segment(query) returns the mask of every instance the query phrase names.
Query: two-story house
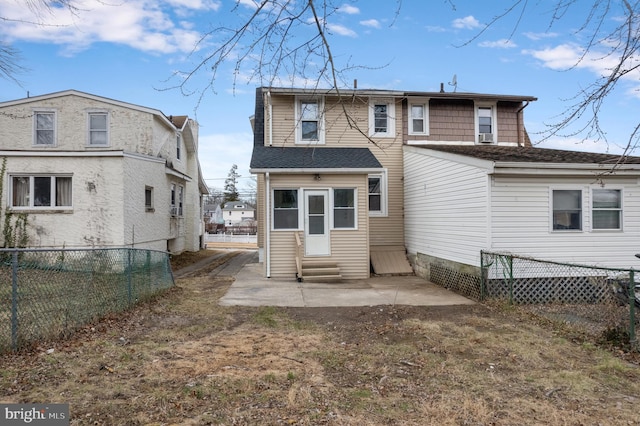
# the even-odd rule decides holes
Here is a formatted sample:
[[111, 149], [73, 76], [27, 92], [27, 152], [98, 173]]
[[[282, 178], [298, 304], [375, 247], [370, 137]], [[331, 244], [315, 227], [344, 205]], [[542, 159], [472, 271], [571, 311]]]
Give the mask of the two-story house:
[[255, 138], [250, 171], [257, 175], [258, 245], [266, 276], [307, 278], [313, 276], [355, 279], [369, 277], [372, 259], [377, 272], [390, 271], [409, 274], [411, 270], [404, 253], [403, 218], [402, 112], [403, 92], [373, 91], [323, 92], [303, 89], [259, 88], [256, 95], [256, 108], [253, 120]]
[[250, 169], [258, 177], [259, 248], [266, 276], [306, 278], [305, 268], [325, 267], [343, 278], [361, 278], [373, 273], [404, 272], [401, 256], [408, 256], [417, 274], [436, 282], [444, 281], [434, 275], [479, 277], [480, 250], [505, 251], [559, 261], [626, 267], [630, 266], [640, 231], [640, 158], [533, 148], [524, 126], [524, 110], [536, 97], [472, 93], [418, 92], [375, 90], [321, 90], [258, 88], [254, 118], [254, 148]]
[[0, 103], [0, 158], [6, 159], [6, 169], [2, 181], [2, 208], [28, 215], [29, 245], [35, 247], [116, 247], [125, 246], [163, 250], [178, 253], [185, 250], [194, 251], [203, 246], [202, 199], [208, 191], [201, 174], [198, 156], [198, 124], [187, 116], [167, 116], [158, 110], [72, 90]]
[[255, 209], [245, 203], [234, 201], [228, 201], [221, 210], [225, 226], [229, 227], [236, 226], [242, 226], [243, 224], [253, 224], [255, 217]]

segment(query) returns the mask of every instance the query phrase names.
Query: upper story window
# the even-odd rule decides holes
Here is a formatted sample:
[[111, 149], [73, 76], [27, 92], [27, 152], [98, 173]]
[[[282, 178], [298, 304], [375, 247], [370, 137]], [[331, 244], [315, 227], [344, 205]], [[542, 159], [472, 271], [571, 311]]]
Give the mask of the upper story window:
[[177, 134], [176, 137], [176, 157], [179, 161], [181, 158], [181, 138], [180, 134]]
[[582, 230], [582, 190], [552, 190], [552, 230]]
[[149, 186], [145, 186], [145, 210], [148, 212], [153, 212], [154, 210], [154, 200], [153, 187]]
[[592, 228], [595, 230], [622, 230], [622, 203], [621, 190], [617, 189], [593, 189], [592, 194]]
[[428, 135], [429, 133], [428, 100], [410, 100], [408, 104], [408, 112], [409, 116], [408, 120], [409, 132], [410, 135]]
[[369, 107], [369, 136], [374, 137], [395, 137], [395, 102], [391, 99], [371, 99]]
[[497, 139], [495, 120], [495, 105], [476, 105], [476, 122], [478, 138], [478, 143], [495, 143]]
[[36, 111], [34, 114], [34, 145], [41, 145], [54, 146], [56, 143], [56, 115], [54, 111]]
[[11, 195], [11, 207], [18, 209], [45, 209], [68, 208], [72, 206], [72, 176], [42, 175], [15, 175], [10, 178], [11, 185], [10, 189]]
[[313, 99], [305, 99], [303, 98], [296, 101], [296, 143], [305, 144], [324, 144], [323, 107], [322, 99], [317, 98]]
[[102, 146], [108, 145], [108, 114], [105, 112], [88, 112], [89, 128], [89, 145], [93, 146], [97, 145]]

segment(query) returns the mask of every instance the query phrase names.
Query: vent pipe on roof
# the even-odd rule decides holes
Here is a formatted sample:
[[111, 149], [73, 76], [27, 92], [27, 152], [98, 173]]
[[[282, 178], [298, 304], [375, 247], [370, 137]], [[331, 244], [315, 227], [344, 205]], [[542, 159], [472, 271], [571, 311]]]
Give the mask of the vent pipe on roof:
[[354, 79], [354, 84], [353, 82], [354, 90], [358, 89], [357, 88], [358, 83], [357, 79]]
[[440, 83], [440, 93], [444, 93], [445, 92], [444, 89], [444, 83]]

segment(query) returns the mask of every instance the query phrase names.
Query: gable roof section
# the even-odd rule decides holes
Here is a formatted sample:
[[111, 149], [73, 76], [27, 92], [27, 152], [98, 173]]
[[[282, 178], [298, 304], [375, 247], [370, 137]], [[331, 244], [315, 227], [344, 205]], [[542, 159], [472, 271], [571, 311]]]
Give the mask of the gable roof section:
[[563, 174], [574, 173], [578, 171], [603, 173], [614, 172], [631, 172], [635, 174], [640, 173], [640, 157], [552, 149], [531, 147], [501, 146], [440, 145], [411, 145], [408, 149], [431, 150], [446, 155], [462, 156], [471, 160], [478, 160], [486, 164], [487, 168], [493, 173], [514, 174], [542, 174], [546, 173]]
[[175, 129], [176, 125], [169, 120], [162, 111], [152, 108], [142, 106], [108, 98], [87, 93], [72, 89], [70, 90], [61, 91], [14, 100], [4, 102], [0, 102], [0, 108], [28, 103], [67, 96], [75, 96], [93, 100], [94, 101], [110, 104], [139, 111], [148, 113], [159, 117], [164, 124]]
[[279, 172], [311, 172], [321, 170], [328, 171], [344, 172], [355, 169], [360, 172], [373, 169], [381, 169], [382, 165], [368, 148], [343, 148], [321, 147], [274, 147], [254, 146], [250, 167], [252, 173], [256, 173], [268, 171]]

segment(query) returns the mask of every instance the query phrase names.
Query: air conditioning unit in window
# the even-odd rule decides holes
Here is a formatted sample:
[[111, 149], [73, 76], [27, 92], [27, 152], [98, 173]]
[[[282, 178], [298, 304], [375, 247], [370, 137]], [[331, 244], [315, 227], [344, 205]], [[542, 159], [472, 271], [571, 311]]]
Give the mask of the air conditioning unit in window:
[[480, 143], [493, 143], [494, 141], [493, 134], [491, 133], [480, 133], [479, 135], [479, 139], [478, 139]]

